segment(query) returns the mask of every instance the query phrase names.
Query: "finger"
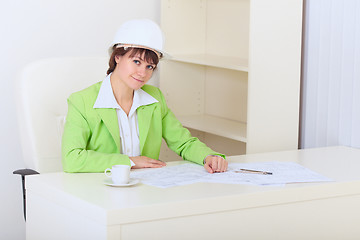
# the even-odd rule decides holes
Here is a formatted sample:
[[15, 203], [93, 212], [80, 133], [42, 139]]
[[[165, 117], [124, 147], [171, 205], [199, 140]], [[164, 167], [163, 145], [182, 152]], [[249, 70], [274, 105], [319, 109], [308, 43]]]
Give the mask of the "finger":
[[226, 172], [228, 168], [228, 162], [225, 160], [224, 172]]
[[222, 159], [222, 161], [221, 172], [225, 172], [227, 170], [228, 164], [226, 160]]
[[150, 167], [153, 168], [161, 168], [165, 166], [158, 164], [152, 164], [154, 163], [150, 164]]
[[222, 172], [222, 170], [224, 167], [224, 163], [222, 158], [217, 158], [218, 170], [220, 172]]
[[218, 162], [218, 168], [220, 172], [224, 172], [225, 168], [225, 164], [226, 166], [225, 161], [223, 158], [219, 157], [217, 158]]
[[214, 172], [218, 171], [218, 163], [217, 158], [212, 158], [211, 161], [211, 167]]
[[152, 159], [153, 160], [150, 160], [147, 162], [148, 166], [153, 167], [162, 167], [166, 166], [166, 162], [165, 164], [164, 162]]
[[160, 168], [165, 166], [160, 164], [148, 162], [145, 164], [145, 168]]
[[[215, 163], [216, 161], [216, 166], [215, 165], [215, 164], [214, 162], [213, 169], [216, 172], [225, 172], [227, 169], [227, 161], [221, 157], [215, 157], [213, 160]], [[216, 168], [215, 170], [215, 167], [216, 167]]]
[[214, 172], [210, 166], [208, 166], [210, 165], [206, 163], [205, 165], [204, 163], [204, 167], [209, 173], [213, 173]]
[[157, 160], [159, 161], [161, 165], [166, 166], [167, 165], [166, 162], [165, 162], [161, 160]]
[[161, 166], [166, 166], [166, 163], [160, 160], [151, 159], [150, 162], [154, 164], [163, 165]]

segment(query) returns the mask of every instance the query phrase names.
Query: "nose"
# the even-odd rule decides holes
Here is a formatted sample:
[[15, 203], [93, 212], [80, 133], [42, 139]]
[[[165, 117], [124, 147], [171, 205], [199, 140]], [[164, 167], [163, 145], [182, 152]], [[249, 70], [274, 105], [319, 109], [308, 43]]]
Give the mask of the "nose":
[[140, 66], [139, 68], [138, 66], [137, 73], [140, 77], [145, 77], [147, 73], [146, 68], [147, 67], [144, 67]]

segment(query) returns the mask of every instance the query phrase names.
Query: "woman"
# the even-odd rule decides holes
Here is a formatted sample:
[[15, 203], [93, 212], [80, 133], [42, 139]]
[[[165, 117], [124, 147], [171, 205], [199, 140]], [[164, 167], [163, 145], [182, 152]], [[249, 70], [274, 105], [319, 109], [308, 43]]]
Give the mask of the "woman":
[[64, 129], [62, 145], [63, 167], [65, 172], [101, 172], [114, 165], [123, 164], [130, 165], [134, 168], [156, 168], [166, 166], [164, 162], [158, 160], [162, 138], [164, 138], [168, 146], [184, 159], [203, 165], [209, 173], [227, 171], [227, 162], [222, 154], [216, 153], [196, 138], [192, 137], [187, 129], [183, 127], [168, 108], [160, 89], [146, 84], [151, 77], [164, 53], [162, 52], [163, 40], [162, 33], [158, 25], [149, 20], [140, 19], [128, 21], [121, 26], [116, 35], [110, 50], [111, 54], [107, 76], [104, 80], [70, 96], [68, 100], [68, 112]]

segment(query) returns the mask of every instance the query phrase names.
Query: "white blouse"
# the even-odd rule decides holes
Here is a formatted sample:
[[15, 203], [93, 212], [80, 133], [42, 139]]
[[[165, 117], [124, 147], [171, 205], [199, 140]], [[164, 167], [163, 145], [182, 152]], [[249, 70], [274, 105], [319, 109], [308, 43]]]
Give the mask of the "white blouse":
[[133, 103], [128, 116], [116, 101], [111, 85], [110, 78], [111, 74], [109, 74], [103, 81], [93, 108], [112, 108], [116, 109], [117, 116], [120, 133], [121, 147], [122, 145], [121, 153], [129, 156], [130, 157], [136, 156], [140, 156], [140, 151], [139, 132], [137, 114], [137, 108], [141, 106], [148, 105], [153, 103], [158, 102], [155, 98], [141, 89], [135, 90], [134, 92]]

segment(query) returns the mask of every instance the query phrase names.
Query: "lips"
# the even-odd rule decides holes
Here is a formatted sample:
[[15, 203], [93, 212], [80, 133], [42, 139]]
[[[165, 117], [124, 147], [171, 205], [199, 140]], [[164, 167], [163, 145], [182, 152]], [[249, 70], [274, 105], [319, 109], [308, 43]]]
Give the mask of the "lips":
[[133, 79], [139, 82], [143, 83], [144, 81], [141, 80], [134, 77], [132, 77]]

